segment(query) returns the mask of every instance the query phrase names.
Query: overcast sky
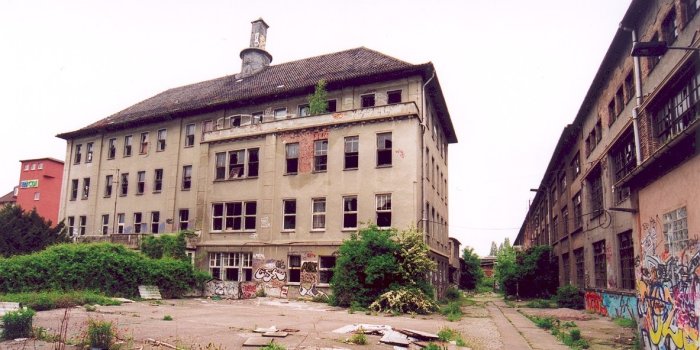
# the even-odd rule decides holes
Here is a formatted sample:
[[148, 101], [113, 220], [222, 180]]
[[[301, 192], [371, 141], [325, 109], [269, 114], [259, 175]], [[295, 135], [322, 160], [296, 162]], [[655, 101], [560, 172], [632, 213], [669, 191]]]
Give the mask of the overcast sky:
[[65, 142], [54, 135], [74, 130], [117, 112], [167, 89], [236, 73], [240, 70], [239, 52], [249, 44], [250, 22], [261, 17], [270, 25], [266, 47], [275, 64], [363, 46], [415, 64], [431, 61], [435, 64], [459, 142], [449, 146], [450, 235], [485, 256], [492, 241], [502, 242], [505, 237], [515, 240], [533, 193], [528, 190], [538, 186], [563, 127], [573, 120], [630, 1], [626, 0], [567, 0], [351, 1], [147, 1], [141, 0], [97, 1], [62, 1], [0, 0], [0, 112], [5, 126], [0, 142], [0, 196], [19, 184], [20, 159], [44, 157], [65, 158]]

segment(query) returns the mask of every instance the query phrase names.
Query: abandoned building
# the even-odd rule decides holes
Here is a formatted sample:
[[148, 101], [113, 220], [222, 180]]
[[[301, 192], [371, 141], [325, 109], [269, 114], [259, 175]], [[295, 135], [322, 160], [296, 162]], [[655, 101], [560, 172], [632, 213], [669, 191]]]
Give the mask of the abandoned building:
[[[170, 89], [83, 128], [57, 135], [67, 141], [64, 187], [60, 217], [65, 219], [71, 234], [78, 239], [89, 238], [136, 243], [141, 235], [190, 230], [197, 234], [189, 253], [197, 267], [212, 273], [217, 282], [210, 283], [206, 293], [243, 298], [263, 289], [268, 296], [313, 296], [327, 292], [340, 243], [365, 223], [400, 229], [416, 227], [423, 233], [438, 269], [430, 276], [440, 296], [447, 286], [450, 261], [448, 222], [448, 144], [458, 142], [433, 64], [414, 65], [363, 47], [271, 66], [272, 55], [265, 50], [268, 25], [261, 19], [252, 22], [250, 45], [239, 53], [243, 63], [238, 74]], [[327, 109], [319, 114], [312, 113], [308, 98], [322, 79], [326, 83]]]
[[572, 284], [584, 289], [587, 309], [609, 316], [632, 318], [638, 321], [645, 348], [697, 348], [699, 334], [697, 312], [700, 308], [700, 189], [699, 125], [700, 103], [700, 61], [699, 56], [700, 0], [634, 0], [628, 9], [573, 122], [564, 128], [515, 243], [527, 247], [544, 244], [552, 246], [558, 259], [560, 285]]

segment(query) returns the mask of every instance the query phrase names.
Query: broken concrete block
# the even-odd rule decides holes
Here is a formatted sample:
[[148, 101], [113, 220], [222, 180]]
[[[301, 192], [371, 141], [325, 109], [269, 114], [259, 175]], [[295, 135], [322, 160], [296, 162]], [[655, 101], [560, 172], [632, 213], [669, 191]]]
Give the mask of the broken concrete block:
[[139, 285], [138, 287], [140, 296], [142, 299], [149, 300], [160, 300], [163, 298], [162, 297], [159, 290], [157, 286], [147, 285]]
[[396, 345], [406, 348], [410, 343], [408, 337], [404, 334], [391, 330], [384, 331], [383, 337], [379, 341], [386, 344], [392, 345]]
[[268, 328], [261, 328], [263, 327], [256, 328], [256, 329], [252, 331], [256, 333], [261, 333], [276, 332], [278, 331], [276, 327], [277, 326], [272, 326]]
[[243, 346], [251, 346], [260, 347], [268, 345], [273, 342], [273, 339], [269, 338], [257, 337], [249, 337], [243, 344]]
[[397, 331], [414, 338], [422, 340], [429, 340], [427, 341], [436, 340], [440, 338], [435, 334], [416, 330], [410, 329], [397, 329]]
[[266, 337], [284, 337], [288, 336], [288, 334], [287, 332], [277, 331], [275, 332], [269, 332], [263, 333], [263, 336]]

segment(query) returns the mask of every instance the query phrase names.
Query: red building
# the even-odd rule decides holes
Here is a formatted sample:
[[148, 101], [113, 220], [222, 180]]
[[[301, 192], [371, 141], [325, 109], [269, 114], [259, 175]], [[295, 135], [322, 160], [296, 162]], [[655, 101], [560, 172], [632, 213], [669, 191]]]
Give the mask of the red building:
[[21, 160], [20, 180], [17, 190], [16, 204], [28, 211], [36, 208], [38, 214], [48, 220], [53, 224], [57, 223], [62, 185], [62, 181], [64, 162], [53, 158], [38, 158], [34, 159]]

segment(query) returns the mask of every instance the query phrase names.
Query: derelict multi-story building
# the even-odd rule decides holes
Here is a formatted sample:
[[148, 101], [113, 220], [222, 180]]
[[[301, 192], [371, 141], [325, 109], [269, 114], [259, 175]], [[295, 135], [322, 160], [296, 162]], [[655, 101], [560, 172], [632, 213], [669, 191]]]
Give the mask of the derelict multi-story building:
[[[431, 277], [440, 294], [448, 282], [449, 259], [448, 224], [448, 144], [458, 142], [433, 64], [414, 65], [363, 47], [271, 66], [272, 57], [265, 49], [268, 25], [262, 20], [253, 21], [249, 47], [241, 51], [242, 67], [238, 74], [168, 90], [76, 131], [60, 134], [67, 142], [65, 189], [61, 214], [74, 235], [110, 236], [120, 240], [135, 235], [192, 230], [199, 235], [193, 255], [196, 265], [211, 272], [220, 282], [211, 293], [243, 295], [263, 286], [268, 295], [314, 295], [323, 291], [331, 277], [338, 245], [365, 223], [404, 229], [414, 226], [423, 231], [439, 269]], [[308, 98], [320, 80], [327, 82], [327, 112], [311, 116]]]

